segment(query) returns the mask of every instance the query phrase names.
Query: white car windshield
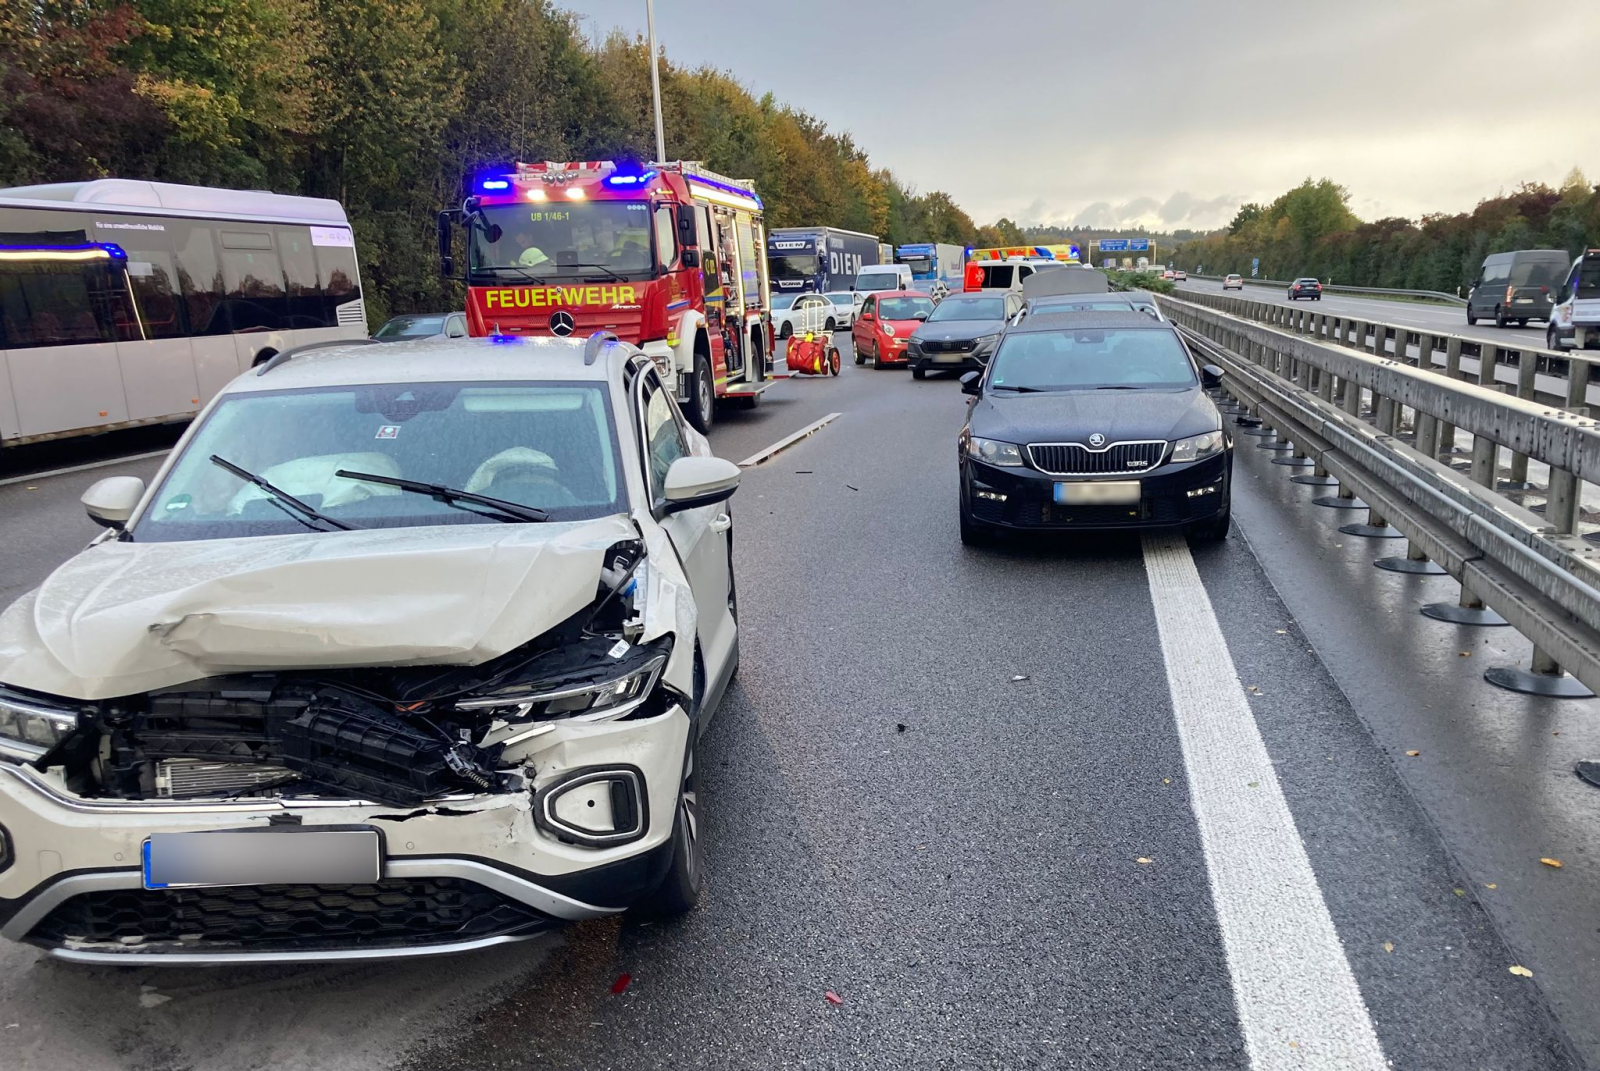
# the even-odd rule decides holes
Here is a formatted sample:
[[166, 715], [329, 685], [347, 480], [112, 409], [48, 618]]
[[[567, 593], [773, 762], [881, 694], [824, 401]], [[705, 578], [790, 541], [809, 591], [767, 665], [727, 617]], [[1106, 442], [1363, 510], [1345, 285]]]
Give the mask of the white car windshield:
[[328, 517], [351, 527], [400, 527], [505, 521], [492, 508], [463, 501], [453, 504], [395, 486], [336, 475], [344, 471], [436, 484], [545, 513], [551, 521], [590, 519], [624, 511], [626, 498], [611, 410], [601, 383], [393, 383], [225, 395], [199, 428], [131, 531], [135, 541], [172, 541], [293, 533], [326, 526], [279, 504], [271, 494], [211, 459], [214, 455], [262, 479]]
[[1171, 330], [1122, 329], [1079, 329], [1073, 330], [1027, 332], [1005, 336], [991, 363], [988, 385], [996, 391], [1058, 391], [1133, 388], [1171, 389], [1194, 386], [1196, 380], [1191, 362], [1176, 335]]

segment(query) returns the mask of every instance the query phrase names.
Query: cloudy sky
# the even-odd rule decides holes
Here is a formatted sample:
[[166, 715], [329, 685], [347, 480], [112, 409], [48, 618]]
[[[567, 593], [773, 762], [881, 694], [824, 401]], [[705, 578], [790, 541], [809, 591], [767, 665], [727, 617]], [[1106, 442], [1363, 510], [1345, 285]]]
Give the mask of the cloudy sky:
[[[1332, 178], [1350, 189], [1352, 208], [1365, 219], [1460, 211], [1526, 179], [1558, 183], [1575, 164], [1600, 182], [1600, 124], [1594, 105], [1595, 56], [1600, 55], [1600, 1], [1566, 0], [1536, 10], [1503, 0], [1230, 0], [1221, 4], [1151, 0], [746, 0], [713, 6], [704, 0], [656, 0], [657, 37], [678, 64], [721, 66], [746, 84], [851, 132], [877, 162], [917, 189], [945, 189], [981, 223], [1005, 215], [1022, 222], [1205, 228], [1225, 223], [1242, 201], [1271, 199], [1307, 176]], [[645, 29], [644, 0], [556, 0], [580, 15], [590, 35]]]

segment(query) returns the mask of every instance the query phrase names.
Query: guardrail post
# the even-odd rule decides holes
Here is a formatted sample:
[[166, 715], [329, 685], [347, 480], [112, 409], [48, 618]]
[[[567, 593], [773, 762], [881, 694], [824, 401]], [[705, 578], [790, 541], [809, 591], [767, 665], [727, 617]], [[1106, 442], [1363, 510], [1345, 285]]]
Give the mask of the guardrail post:
[[[1470, 590], [1465, 572], [1461, 578], [1461, 588], [1458, 602], [1454, 604], [1441, 602], [1426, 605], [1420, 610], [1424, 615], [1434, 619], [1457, 624], [1495, 627], [1509, 625], [1506, 619], [1484, 605], [1481, 599]], [[1473, 436], [1471, 479], [1481, 485], [1492, 487], [1496, 472], [1498, 445], [1484, 436]]]
[[1587, 389], [1591, 370], [1589, 362], [1574, 356], [1568, 360], [1567, 392], [1564, 406], [1570, 411], [1581, 414], [1587, 414]]
[[1397, 406], [1393, 398], [1380, 396], [1374, 394], [1374, 422], [1381, 433], [1392, 436], [1395, 432], [1397, 416], [1396, 412]]
[[1470, 477], [1473, 481], [1490, 488], [1494, 487], [1497, 476], [1498, 445], [1486, 436], [1474, 435], [1472, 444]]
[[[1449, 379], [1458, 380], [1462, 378], [1460, 366], [1462, 339], [1458, 336], [1449, 336], [1446, 342], [1446, 348], [1444, 374]], [[1438, 435], [1438, 453], [1434, 454], [1435, 458], [1443, 454], [1454, 454], [1456, 449], [1455, 430], [1454, 424], [1440, 419]]]
[[[1519, 357], [1516, 396], [1523, 399], [1532, 399], [1534, 395], [1538, 361], [1537, 352], [1524, 347], [1520, 352]], [[1511, 456], [1510, 469], [1508, 481], [1502, 485], [1505, 489], [1520, 490], [1530, 489], [1532, 485], [1528, 481], [1529, 458], [1526, 453], [1513, 452]]]
[[1434, 371], [1433, 357], [1437, 336], [1430, 333], [1418, 333], [1418, 368], [1430, 371]]
[[1480, 345], [1480, 363], [1478, 377], [1478, 385], [1496, 388], [1496, 372], [1499, 361], [1500, 347], [1495, 344], [1486, 342]]

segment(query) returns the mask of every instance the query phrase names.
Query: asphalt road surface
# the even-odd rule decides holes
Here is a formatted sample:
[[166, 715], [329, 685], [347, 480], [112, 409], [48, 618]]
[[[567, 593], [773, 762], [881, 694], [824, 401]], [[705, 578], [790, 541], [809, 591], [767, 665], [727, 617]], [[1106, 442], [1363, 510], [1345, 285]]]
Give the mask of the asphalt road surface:
[[[1247, 436], [1238, 439], [1234, 534], [1221, 546], [1190, 549], [1182, 539], [1125, 537], [1014, 542], [980, 552], [957, 539], [954, 441], [965, 407], [953, 379], [853, 367], [838, 378], [781, 381], [756, 411], [724, 413], [711, 439], [735, 461], [832, 412], [838, 419], [747, 474], [733, 501], [744, 667], [706, 741], [706, 897], [687, 919], [650, 925], [628, 919], [584, 923], [534, 943], [430, 963], [228, 970], [82, 969], [14, 944], [0, 947], [0, 1065], [10, 1069], [333, 1069], [938, 1068], [1377, 1068], [1557, 1071], [1600, 1063], [1600, 794], [1570, 774], [1574, 759], [1600, 756], [1600, 704], [1528, 700], [1492, 690], [1478, 679], [1485, 664], [1527, 657], [1510, 630], [1462, 631], [1418, 616], [1420, 602], [1455, 598], [1453, 581], [1382, 574], [1369, 563], [1397, 546], [1351, 538]], [[74, 500], [99, 475], [151, 473], [147, 459], [0, 485], [0, 599], [30, 587], [94, 532]]]
[[[1305, 305], [1317, 311], [1335, 315], [1346, 314], [1392, 324], [1401, 324], [1413, 330], [1439, 331], [1511, 345], [1530, 345], [1543, 348], [1547, 324], [1536, 320], [1525, 327], [1496, 328], [1492, 320], [1480, 319], [1477, 325], [1469, 326], [1466, 322], [1465, 307], [1358, 297], [1327, 292], [1319, 301], [1290, 301], [1283, 287], [1258, 286], [1247, 282], [1242, 290], [1228, 290], [1227, 294], [1287, 305]], [[1179, 291], [1189, 289], [1214, 293], [1223, 293], [1220, 281], [1192, 279], [1177, 285]]]

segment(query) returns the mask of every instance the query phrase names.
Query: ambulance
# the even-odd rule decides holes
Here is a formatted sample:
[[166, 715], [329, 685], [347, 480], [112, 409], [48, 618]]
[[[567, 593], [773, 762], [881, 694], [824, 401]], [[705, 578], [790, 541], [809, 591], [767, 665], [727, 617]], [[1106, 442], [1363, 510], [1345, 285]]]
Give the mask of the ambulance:
[[[595, 161], [523, 163], [473, 176], [458, 208], [440, 213], [438, 224], [440, 267], [444, 276], [466, 282], [468, 331], [473, 336], [589, 335], [606, 331], [648, 353], [698, 429], [710, 429], [718, 401], [753, 407], [771, 382], [773, 342], [762, 203], [751, 182], [722, 176], [695, 162], [641, 163]], [[457, 227], [465, 231], [465, 271], [458, 275], [453, 236]]]

